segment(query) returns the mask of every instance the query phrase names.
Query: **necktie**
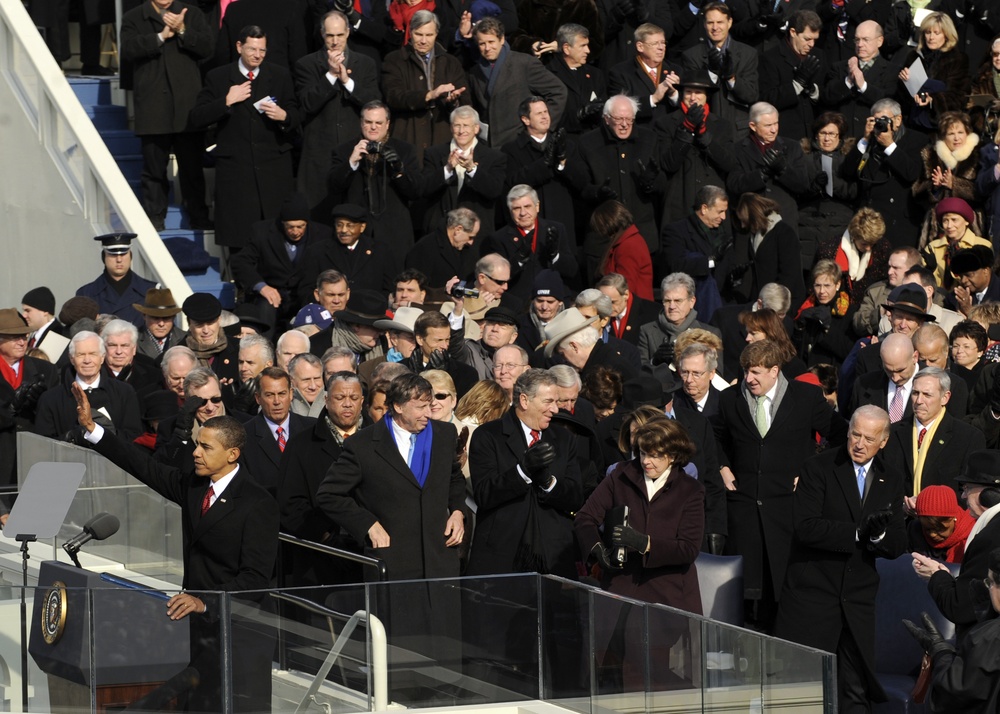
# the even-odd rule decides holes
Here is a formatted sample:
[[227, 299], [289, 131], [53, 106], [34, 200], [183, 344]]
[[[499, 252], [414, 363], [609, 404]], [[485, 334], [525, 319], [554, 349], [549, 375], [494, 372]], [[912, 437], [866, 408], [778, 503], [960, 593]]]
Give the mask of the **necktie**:
[[409, 453], [408, 451], [407, 464], [412, 468], [412, 464], [415, 447], [417, 436], [416, 434], [411, 434], [410, 436]]
[[650, 78], [654, 85], [654, 86], [658, 84], [658, 71], [655, 69], [649, 71]]
[[249, 70], [247, 76], [249, 80], [253, 80], [254, 78], [254, 72]]
[[864, 498], [865, 484], [865, 470], [864, 466], [860, 466], [857, 470], [857, 480], [859, 495], [862, 499]]
[[285, 448], [286, 444], [286, 440], [283, 428], [279, 425], [276, 429], [276, 434], [278, 447], [281, 452], [283, 452]]
[[895, 423], [902, 418], [904, 409], [903, 404], [903, 388], [897, 387], [889, 408], [890, 423]]
[[766, 409], [767, 405], [766, 403], [767, 399], [766, 395], [763, 395], [755, 397], [756, 406], [755, 407], [755, 424], [761, 436], [765, 436], [768, 430], [768, 425]]
[[530, 437], [529, 447], [533, 446], [539, 441], [541, 436], [540, 431], [536, 430], [530, 430]]
[[36, 340], [35, 336], [33, 336], [29, 339], [28, 344], [28, 350], [34, 349], [34, 348], [36, 344]]
[[918, 449], [922, 448], [922, 443], [926, 435], [927, 429], [922, 427], [918, 435]]
[[201, 515], [204, 516], [210, 508], [212, 496], [214, 495], [214, 489], [212, 485], [209, 485], [202, 502], [201, 511]]

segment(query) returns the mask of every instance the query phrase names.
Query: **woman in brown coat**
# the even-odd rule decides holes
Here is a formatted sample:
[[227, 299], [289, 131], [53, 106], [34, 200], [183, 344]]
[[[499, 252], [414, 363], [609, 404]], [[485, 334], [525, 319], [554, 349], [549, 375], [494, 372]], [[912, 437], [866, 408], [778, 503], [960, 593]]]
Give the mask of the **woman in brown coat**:
[[392, 113], [391, 135], [417, 147], [417, 160], [422, 164], [424, 150], [429, 146], [448, 141], [451, 135], [449, 117], [452, 110], [458, 106], [470, 104], [465, 73], [459, 60], [446, 52], [437, 40], [441, 25], [435, 14], [424, 9], [414, 14], [409, 24], [410, 34], [409, 44], [387, 55], [382, 66], [382, 82], [385, 100]]

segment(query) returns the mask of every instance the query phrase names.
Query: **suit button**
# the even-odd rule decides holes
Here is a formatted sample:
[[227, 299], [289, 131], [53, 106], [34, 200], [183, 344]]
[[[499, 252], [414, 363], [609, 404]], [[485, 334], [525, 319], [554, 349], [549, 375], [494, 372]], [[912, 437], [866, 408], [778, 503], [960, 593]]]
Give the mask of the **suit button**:
[[756, 502], [758, 506], [763, 506], [763, 505], [762, 501], [758, 500]]

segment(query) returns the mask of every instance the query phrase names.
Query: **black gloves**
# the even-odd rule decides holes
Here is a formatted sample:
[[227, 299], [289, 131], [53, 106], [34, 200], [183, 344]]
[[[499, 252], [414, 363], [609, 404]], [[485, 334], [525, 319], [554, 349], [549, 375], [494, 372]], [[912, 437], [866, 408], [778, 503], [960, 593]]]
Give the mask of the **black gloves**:
[[334, 0], [334, 8], [347, 16], [350, 25], [353, 27], [360, 18], [359, 13], [355, 10], [353, 0]]
[[608, 549], [603, 543], [597, 542], [592, 549], [591, 554], [602, 570], [620, 570], [621, 566], [612, 562]]
[[555, 165], [555, 143], [551, 134], [544, 143], [543, 152], [543, 161], [551, 170]]
[[817, 305], [803, 311], [799, 318], [799, 323], [804, 327], [808, 326], [808, 323], [818, 324], [822, 328], [824, 332], [829, 330], [832, 323], [832, 314], [830, 306], [821, 305]]
[[597, 116], [602, 112], [604, 103], [600, 101], [592, 101], [579, 108], [577, 111], [577, 119], [581, 124], [585, 124], [590, 120]]
[[918, 642], [925, 652], [931, 656], [932, 660], [939, 654], [947, 652], [954, 652], [954, 647], [946, 641], [937, 629], [927, 612], [922, 612], [921, 616], [923, 627], [919, 627], [911, 621], [904, 619], [903, 623], [907, 630]]
[[382, 149], [382, 154], [391, 177], [396, 177], [402, 174], [403, 170], [403, 163], [397, 151], [384, 143]]
[[245, 413], [251, 413], [256, 402], [255, 397], [256, 380], [252, 378], [241, 384], [235, 392], [232, 403], [233, 410]]
[[610, 10], [613, 17], [618, 23], [623, 24], [635, 13], [635, 3], [631, 0], [617, 0]]
[[787, 164], [787, 160], [783, 151], [775, 146], [773, 146], [763, 153], [764, 169], [765, 173], [772, 177], [775, 177], [783, 172]]
[[554, 166], [560, 164], [566, 160], [567, 150], [567, 136], [564, 128], [559, 128], [549, 139], [553, 146], [554, 156]]
[[727, 80], [732, 76], [734, 71], [731, 53], [727, 50], [722, 50], [714, 47], [709, 49], [707, 58], [708, 70], [719, 77], [720, 81]]
[[720, 70], [718, 73], [721, 81], [727, 81], [729, 78], [734, 76], [735, 68], [732, 53], [728, 50], [722, 51], [722, 62]]
[[612, 538], [612, 544], [617, 547], [623, 547], [641, 553], [647, 552], [649, 545], [649, 537], [626, 525], [617, 525], [613, 527]]
[[812, 178], [811, 187], [815, 192], [822, 193], [826, 187], [829, 181], [829, 176], [825, 171], [821, 171]]
[[195, 414], [207, 401], [203, 398], [195, 396], [191, 396], [186, 398], [185, 402], [175, 420], [173, 433], [183, 441], [190, 441], [195, 419]]
[[618, 193], [610, 187], [612, 177], [608, 176], [600, 186], [589, 185], [580, 193], [586, 202], [594, 205], [598, 205], [609, 200], [618, 200]]
[[664, 340], [662, 344], [657, 349], [652, 356], [651, 361], [654, 366], [662, 364], [669, 364], [673, 361], [675, 349], [673, 343], [668, 340]]
[[682, 125], [684, 129], [694, 135], [702, 134], [706, 128], [706, 119], [705, 106], [696, 104], [688, 107], [685, 113], [685, 118]]
[[654, 156], [645, 161], [641, 159], [637, 159], [635, 163], [635, 170], [633, 174], [636, 178], [639, 187], [643, 192], [648, 193], [653, 192], [656, 179], [659, 173], [659, 167], [657, 159]]
[[432, 352], [428, 359], [427, 369], [446, 370], [449, 363], [449, 357], [447, 351], [443, 349], [439, 349]]
[[540, 441], [526, 450], [522, 467], [535, 486], [542, 487], [546, 486], [552, 476], [548, 472], [548, 468], [554, 461], [556, 457], [555, 447], [550, 443]]
[[47, 389], [44, 379], [41, 375], [37, 375], [31, 382], [24, 382], [16, 390], [11, 398], [9, 406], [11, 415], [16, 416], [33, 411], [40, 397]]
[[889, 508], [885, 508], [869, 514], [864, 520], [859, 530], [859, 540], [865, 541], [882, 536], [893, 517], [893, 511]]
[[723, 555], [726, 536], [721, 534], [709, 533], [706, 536], [709, 553], [713, 555]]
[[811, 93], [821, 69], [821, 64], [819, 58], [811, 54], [805, 56], [800, 62], [793, 72], [793, 80], [802, 85], [807, 93]]
[[548, 226], [544, 232], [538, 236], [537, 256], [540, 264], [543, 268], [552, 268], [559, 251], [558, 233], [554, 226]]

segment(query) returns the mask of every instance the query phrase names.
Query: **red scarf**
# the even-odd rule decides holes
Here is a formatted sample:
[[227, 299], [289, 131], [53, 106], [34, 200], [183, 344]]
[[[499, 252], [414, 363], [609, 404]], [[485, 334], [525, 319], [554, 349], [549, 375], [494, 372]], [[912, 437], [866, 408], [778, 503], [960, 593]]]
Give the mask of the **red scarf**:
[[410, 23], [413, 15], [420, 10], [427, 10], [431, 12], [435, 12], [435, 4], [434, 0], [423, 0], [413, 5], [408, 4], [405, 0], [397, 0], [390, 3], [389, 10], [390, 16], [396, 29], [405, 33], [404, 40], [404, 44], [408, 44], [410, 37]]
[[759, 139], [756, 134], [751, 133], [750, 136], [754, 144], [760, 151], [762, 155], [769, 149], [775, 145], [776, 141], [768, 142], [764, 142]]
[[21, 386], [24, 369], [23, 358], [21, 361], [21, 368], [15, 373], [13, 367], [4, 359], [0, 358], [0, 375], [12, 388], [16, 389]]
[[952, 563], [962, 563], [966, 541], [976, 521], [965, 509], [961, 509], [961, 513], [956, 516], [956, 525], [952, 535], [937, 545], [929, 544], [936, 550], [946, 550], [945, 562]]
[[[843, 291], [838, 291], [837, 296], [829, 305], [832, 315], [842, 317], [846, 314], [850, 304], [849, 295]], [[795, 320], [798, 320], [802, 313], [806, 310], [817, 305], [815, 294], [810, 294], [803, 303], [796, 314]]]
[[[532, 239], [531, 250], [532, 254], [537, 253], [538, 222], [538, 218], [536, 216], [536, 220], [532, 232]], [[527, 235], [527, 231], [523, 230], [520, 227], [516, 226], [515, 227], [523, 239]]]
[[623, 316], [619, 321], [618, 316], [612, 317], [612, 327], [618, 339], [622, 339], [633, 302], [633, 296], [631, 291], [629, 291], [626, 309]]

